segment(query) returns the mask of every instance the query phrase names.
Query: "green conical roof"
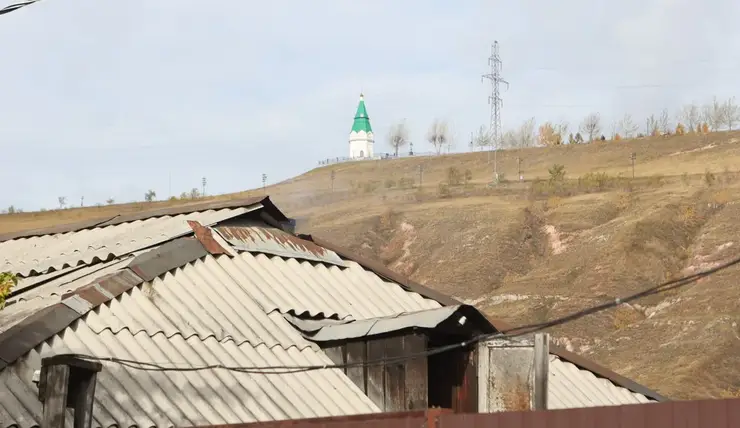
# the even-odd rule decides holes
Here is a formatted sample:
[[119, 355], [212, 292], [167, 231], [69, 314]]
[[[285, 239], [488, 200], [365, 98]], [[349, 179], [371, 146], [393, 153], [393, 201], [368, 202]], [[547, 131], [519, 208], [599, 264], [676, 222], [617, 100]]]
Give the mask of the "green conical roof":
[[360, 94], [360, 100], [356, 111], [352, 128], [351, 132], [357, 132], [364, 131], [368, 133], [372, 132], [370, 121], [368, 116], [364, 100], [363, 94]]

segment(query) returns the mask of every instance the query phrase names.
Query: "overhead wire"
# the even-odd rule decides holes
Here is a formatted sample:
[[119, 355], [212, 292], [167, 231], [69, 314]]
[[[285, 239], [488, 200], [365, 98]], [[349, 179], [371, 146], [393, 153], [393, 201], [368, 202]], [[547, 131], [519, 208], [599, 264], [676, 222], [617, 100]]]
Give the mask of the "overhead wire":
[[327, 369], [345, 369], [361, 367], [368, 367], [400, 363], [410, 360], [427, 357], [462, 348], [478, 343], [498, 338], [510, 338], [528, 335], [550, 328], [561, 325], [643, 298], [677, 289], [736, 265], [740, 264], [740, 256], [718, 266], [676, 279], [670, 280], [636, 293], [604, 302], [553, 320], [540, 323], [529, 324], [493, 333], [481, 334], [464, 341], [433, 348], [425, 351], [394, 357], [338, 364], [300, 365], [242, 366], [232, 366], [217, 364], [187, 367], [147, 362], [115, 357], [103, 357], [80, 354], [63, 354], [85, 360], [114, 363], [136, 370], [160, 372], [172, 371], [181, 372], [190, 372], [217, 369], [221, 369], [234, 372], [266, 375], [275, 374], [288, 374]]
[[13, 4], [12, 4], [1, 9], [0, 10], [0, 15], [6, 14], [17, 10], [30, 5], [36, 3], [41, 0], [28, 0], [21, 2]]

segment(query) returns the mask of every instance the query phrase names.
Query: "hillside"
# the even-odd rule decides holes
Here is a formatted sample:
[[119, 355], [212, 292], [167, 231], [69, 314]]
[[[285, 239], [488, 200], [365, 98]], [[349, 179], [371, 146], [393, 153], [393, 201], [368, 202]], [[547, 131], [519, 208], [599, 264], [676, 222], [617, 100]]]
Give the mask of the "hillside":
[[[299, 231], [316, 234], [383, 261], [392, 268], [441, 291], [475, 304], [486, 312], [517, 324], [547, 320], [612, 297], [630, 293], [671, 278], [711, 267], [740, 254], [740, 171], [740, 132], [733, 132], [509, 151], [498, 154], [498, 167], [508, 181], [489, 187], [492, 168], [486, 152], [340, 164], [319, 168], [266, 190], [280, 208], [299, 220]], [[734, 369], [740, 361], [740, 333], [735, 268], [676, 291], [568, 324], [552, 331], [560, 343], [673, 398], [737, 395], [740, 391], [740, 374]], [[0, 216], [0, 233], [111, 215], [181, 202], [165, 202]], [[556, 164], [564, 165], [564, 178], [552, 180], [549, 170]], [[447, 185], [450, 167], [456, 168], [452, 181], [465, 181], [466, 170], [470, 170], [468, 183]], [[261, 190], [214, 197], [219, 199], [261, 194]], [[518, 156], [525, 182], [516, 181]], [[634, 180], [629, 157], [636, 152]], [[419, 167], [424, 168], [421, 188]]]

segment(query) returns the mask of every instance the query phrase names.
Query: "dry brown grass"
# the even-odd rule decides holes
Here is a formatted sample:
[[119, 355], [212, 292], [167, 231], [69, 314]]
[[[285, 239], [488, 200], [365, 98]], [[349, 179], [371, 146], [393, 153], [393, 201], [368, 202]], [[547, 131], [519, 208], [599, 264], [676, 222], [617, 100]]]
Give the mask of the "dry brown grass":
[[[703, 136], [692, 135], [504, 152], [498, 155], [498, 169], [504, 176], [517, 177], [517, 155], [523, 158], [524, 183], [512, 179], [491, 187], [492, 167], [483, 153], [352, 163], [322, 167], [267, 189], [277, 205], [299, 221], [299, 231], [316, 233], [364, 255], [383, 259], [388, 265], [443, 292], [477, 304], [491, 314], [518, 323], [544, 321], [706, 267], [735, 256], [740, 250], [740, 182], [735, 171], [740, 163], [740, 132]], [[692, 398], [722, 395], [727, 384], [740, 385], [740, 374], [735, 371], [737, 324], [736, 271], [716, 275], [697, 284], [639, 302], [643, 310], [621, 309], [593, 316], [556, 328], [553, 333], [590, 357], [669, 396]], [[0, 232], [96, 218], [174, 204], [180, 201], [20, 214], [1, 217]], [[555, 164], [564, 165], [565, 178], [551, 183], [549, 170]], [[262, 194], [262, 189], [209, 198], [226, 199]], [[629, 153], [637, 152], [636, 178], [632, 180]], [[334, 192], [328, 177], [335, 170]], [[639, 314], [644, 310], [655, 314], [649, 318]]]

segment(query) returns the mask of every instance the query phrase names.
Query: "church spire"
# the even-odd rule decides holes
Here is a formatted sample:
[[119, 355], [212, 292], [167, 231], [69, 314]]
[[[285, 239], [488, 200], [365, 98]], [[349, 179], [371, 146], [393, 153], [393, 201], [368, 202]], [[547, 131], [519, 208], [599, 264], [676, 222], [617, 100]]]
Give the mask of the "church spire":
[[372, 133], [372, 128], [370, 124], [369, 116], [368, 116], [364, 100], [364, 96], [361, 92], [360, 97], [357, 109], [355, 115], [353, 124], [351, 132], [359, 132], [363, 131], [367, 133]]

